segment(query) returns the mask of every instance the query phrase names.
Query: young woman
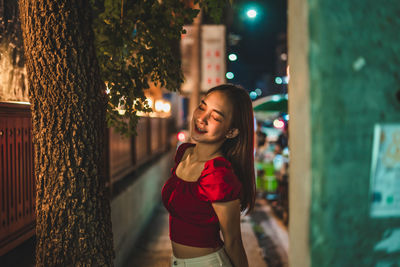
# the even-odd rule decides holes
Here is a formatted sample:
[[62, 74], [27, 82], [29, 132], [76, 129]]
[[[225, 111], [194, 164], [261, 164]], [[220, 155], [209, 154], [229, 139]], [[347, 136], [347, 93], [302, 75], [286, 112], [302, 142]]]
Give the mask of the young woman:
[[[224, 266], [247, 267], [248, 263], [241, 237], [240, 222], [240, 211], [249, 211], [253, 208], [255, 195], [253, 145], [254, 133], [252, 104], [248, 94], [243, 88], [230, 84], [225, 84], [210, 89], [194, 112], [190, 127], [191, 138], [195, 143], [184, 143], [177, 150], [172, 175], [165, 184], [162, 191], [163, 202], [170, 214], [170, 236], [173, 253], [171, 266], [201, 267]], [[224, 242], [220, 237], [221, 230]]]

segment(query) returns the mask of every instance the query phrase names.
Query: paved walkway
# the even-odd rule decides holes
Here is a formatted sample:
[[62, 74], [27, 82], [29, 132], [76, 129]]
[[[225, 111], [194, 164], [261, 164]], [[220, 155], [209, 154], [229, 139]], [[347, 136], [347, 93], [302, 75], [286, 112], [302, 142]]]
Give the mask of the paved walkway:
[[[257, 199], [256, 205], [254, 211], [248, 216], [243, 217], [241, 222], [242, 236], [250, 267], [288, 267], [287, 257], [288, 253], [288, 236], [286, 227], [273, 213], [266, 200], [261, 199]], [[152, 267], [170, 267], [170, 257], [172, 253], [168, 232], [168, 214], [161, 204], [155, 211], [155, 215], [138, 241], [130, 259], [126, 262], [125, 267], [137, 267], [141, 266]], [[27, 267], [34, 266], [34, 238], [26, 242], [17, 249], [0, 258], [0, 267], [18, 267], [22, 266]]]
[[289, 241], [288, 232], [287, 228], [279, 218], [275, 215], [267, 201], [264, 199], [257, 199], [255, 207], [251, 214], [251, 219], [254, 231], [258, 239], [258, 243], [262, 251], [263, 258], [267, 263], [268, 267], [288, 267], [289, 265], [288, 261]]
[[[255, 211], [249, 216], [243, 217], [241, 223], [243, 242], [249, 262], [250, 267], [274, 267], [279, 266], [283, 267], [287, 266], [287, 249], [288, 242], [286, 229], [273, 215], [271, 210], [267, 205], [266, 201], [258, 200]], [[168, 214], [162, 206], [159, 206], [153, 219], [148, 226], [147, 229], [137, 243], [131, 258], [127, 262], [125, 267], [147, 266], [152, 267], [170, 267], [171, 246], [168, 234]], [[267, 261], [272, 263], [267, 265]]]
[[125, 266], [128, 267], [149, 266], [150, 267], [165, 267], [170, 266], [170, 257], [172, 253], [169, 236], [168, 221], [168, 214], [164, 208], [161, 204], [158, 208], [157, 206], [155, 213], [156, 213], [144, 232], [139, 239], [132, 253], [132, 257], [130, 258]]

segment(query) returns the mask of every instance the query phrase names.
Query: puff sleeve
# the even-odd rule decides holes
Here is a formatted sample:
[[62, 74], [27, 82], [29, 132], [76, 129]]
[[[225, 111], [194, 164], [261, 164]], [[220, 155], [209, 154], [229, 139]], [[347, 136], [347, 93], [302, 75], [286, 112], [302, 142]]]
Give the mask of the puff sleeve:
[[226, 202], [240, 198], [241, 184], [230, 165], [230, 164], [226, 159], [221, 157], [222, 158], [215, 159], [208, 163], [202, 176], [199, 180], [199, 185], [198, 189], [199, 197], [205, 201], [216, 202]]

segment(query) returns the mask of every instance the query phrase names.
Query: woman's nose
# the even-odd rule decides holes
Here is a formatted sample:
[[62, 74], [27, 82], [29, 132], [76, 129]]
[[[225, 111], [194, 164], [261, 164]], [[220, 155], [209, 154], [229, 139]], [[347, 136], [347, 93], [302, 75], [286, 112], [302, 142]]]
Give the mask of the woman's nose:
[[207, 124], [207, 118], [208, 118], [207, 114], [204, 113], [200, 115], [197, 120], [198, 120], [199, 123], [202, 123]]

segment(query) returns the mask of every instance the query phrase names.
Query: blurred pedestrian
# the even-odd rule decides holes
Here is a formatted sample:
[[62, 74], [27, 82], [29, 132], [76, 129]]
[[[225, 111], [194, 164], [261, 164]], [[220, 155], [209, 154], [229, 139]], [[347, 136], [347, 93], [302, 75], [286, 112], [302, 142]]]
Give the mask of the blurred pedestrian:
[[279, 144], [282, 149], [283, 150], [288, 147], [288, 137], [289, 139], [288, 132], [288, 123], [285, 123], [284, 127], [281, 134], [279, 135], [277, 140], [277, 144]]
[[[178, 148], [175, 158], [175, 165], [172, 171], [172, 175], [165, 184], [162, 191], [163, 202], [170, 214], [170, 235], [173, 253], [172, 260], [172, 266], [237, 266], [244, 267], [248, 266], [248, 262], [241, 238], [240, 221], [240, 211], [249, 211], [253, 208], [255, 199], [254, 158], [254, 135], [252, 103], [246, 90], [233, 84], [225, 84], [210, 89], [194, 112], [191, 124], [190, 134], [194, 143], [185, 143]], [[224, 242], [220, 239], [221, 230]]]
[[265, 144], [267, 135], [262, 131], [262, 123], [261, 121], [257, 121], [256, 138], [256, 143], [258, 148], [264, 144]]

